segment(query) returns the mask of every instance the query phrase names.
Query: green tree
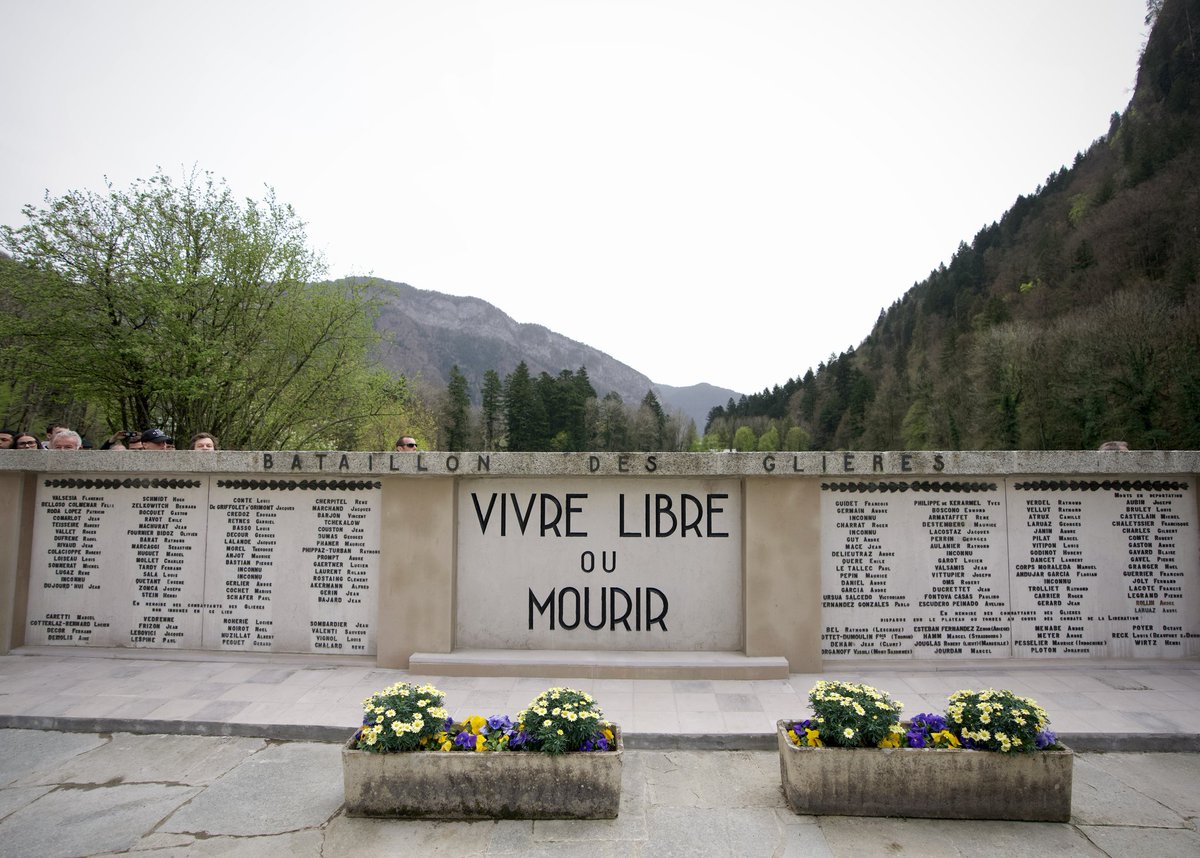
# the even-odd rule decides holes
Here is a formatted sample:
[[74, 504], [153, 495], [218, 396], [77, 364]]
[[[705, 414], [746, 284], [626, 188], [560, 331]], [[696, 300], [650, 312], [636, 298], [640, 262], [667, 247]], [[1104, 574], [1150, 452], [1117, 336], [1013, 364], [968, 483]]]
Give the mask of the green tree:
[[7, 278], [15, 311], [0, 314], [0, 346], [19, 371], [74, 399], [96, 404], [109, 428], [161, 426], [183, 438], [196, 431], [211, 431], [229, 448], [320, 447], [355, 436], [354, 425], [395, 404], [384, 375], [371, 372], [366, 356], [377, 340], [372, 323], [374, 307], [363, 281], [319, 282], [324, 264], [307, 246], [303, 221], [269, 189], [264, 200], [238, 203], [226, 185], [193, 171], [178, 184], [160, 172], [125, 191], [73, 191], [57, 198], [46, 197], [44, 208], [24, 207], [25, 226], [0, 229], [0, 241], [20, 264], [41, 276]]
[[507, 428], [507, 449], [511, 451], [533, 451], [541, 449], [546, 429], [546, 415], [543, 403], [525, 362], [521, 361], [515, 369], [505, 378], [503, 395]]
[[451, 367], [447, 391], [447, 406], [443, 422], [445, 445], [444, 449], [451, 451], [461, 451], [466, 449], [470, 430], [470, 404], [467, 379], [456, 364]]
[[645, 451], [662, 451], [670, 448], [667, 442], [667, 417], [656, 395], [650, 389], [643, 399], [634, 420], [634, 442], [637, 449]]
[[734, 449], [741, 452], [754, 451], [757, 445], [754, 430], [747, 425], [743, 425], [738, 428], [734, 434], [733, 445]]
[[773, 424], [758, 438], [757, 445], [757, 450], [761, 452], [777, 452], [780, 448], [780, 438], [778, 430]]
[[791, 451], [807, 451], [811, 445], [811, 439], [808, 433], [800, 426], [792, 426], [787, 431], [785, 440], [784, 449]]
[[630, 450], [630, 429], [628, 412], [619, 394], [614, 391], [609, 391], [598, 404], [595, 435], [598, 450], [618, 452]]
[[481, 415], [483, 434], [483, 445], [485, 450], [494, 450], [503, 431], [503, 416], [504, 412], [503, 385], [498, 373], [494, 369], [490, 369], [485, 372], [481, 392]]

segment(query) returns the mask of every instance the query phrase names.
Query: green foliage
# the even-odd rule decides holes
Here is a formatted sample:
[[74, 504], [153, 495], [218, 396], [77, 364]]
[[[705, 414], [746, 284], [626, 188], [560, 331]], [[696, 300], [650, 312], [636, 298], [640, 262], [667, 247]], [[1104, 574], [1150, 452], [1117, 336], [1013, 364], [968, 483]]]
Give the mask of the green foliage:
[[531, 739], [546, 753], [557, 754], [576, 751], [602, 727], [607, 726], [603, 713], [590, 694], [571, 688], [553, 687], [539, 695], [517, 717], [518, 722]]
[[668, 440], [668, 420], [654, 391], [648, 391], [643, 399], [635, 417], [633, 428], [633, 436], [634, 448], [643, 451], [658, 451], [674, 449], [674, 444]]
[[756, 438], [754, 431], [747, 425], [743, 425], [738, 428], [734, 434], [732, 445], [733, 449], [743, 452], [756, 450], [757, 445]]
[[757, 445], [757, 450], [761, 452], [777, 452], [780, 448], [780, 441], [778, 429], [773, 424], [758, 438]]
[[810, 449], [811, 439], [807, 431], [799, 426], [792, 426], [787, 431], [784, 445], [784, 449], [790, 451], [806, 451]]
[[213, 432], [226, 448], [318, 447], [335, 440], [341, 446], [355, 437], [354, 426], [396, 402], [381, 379], [371, 373], [366, 357], [377, 339], [371, 324], [373, 305], [363, 284], [319, 282], [322, 261], [307, 248], [303, 222], [269, 190], [264, 200], [238, 203], [229, 189], [208, 175], [188, 174], [180, 184], [160, 173], [121, 192], [110, 187], [107, 194], [78, 191], [47, 200], [44, 209], [26, 205], [24, 227], [3, 227], [0, 237], [21, 267], [1, 272], [10, 298], [0, 313], [0, 361], [51, 389], [60, 401], [94, 403], [110, 430], [160, 426], [183, 438], [197, 431]]
[[470, 429], [470, 405], [467, 380], [456, 363], [451, 369], [447, 392], [447, 403], [443, 425], [445, 442], [442, 449], [452, 451], [461, 451], [467, 448]]
[[[1200, 5], [1196, 0], [1165, 0], [1149, 8], [1154, 25], [1143, 54], [1135, 94], [1127, 110], [1112, 116], [1108, 135], [1075, 158], [1073, 167], [1053, 171], [1033, 194], [1021, 194], [998, 222], [982, 227], [970, 243], [962, 242], [953, 256], [883, 312], [865, 341], [776, 388], [786, 401], [785, 419], [809, 433], [812, 449], [1088, 449], [1109, 438], [1125, 438], [1134, 448], [1195, 449], [1200, 438], [1200, 344], [1195, 333], [1200, 324], [1200, 249], [1200, 185], [1193, 180], [1200, 167], [1200, 59], [1193, 47]], [[778, 411], [775, 389], [712, 410], [705, 431], [730, 438], [744, 424], [760, 434]]]
[[902, 704], [892, 700], [888, 694], [868, 685], [849, 682], [820, 680], [809, 691], [809, 702], [814, 714], [811, 722], [818, 731], [821, 742], [828, 746], [853, 748], [862, 747], [876, 747], [895, 732], [893, 728], [898, 727]]
[[481, 394], [481, 408], [483, 443], [483, 450], [496, 450], [496, 443], [503, 430], [503, 384], [497, 372], [493, 368], [485, 371]]
[[527, 451], [540, 449], [545, 437], [546, 418], [544, 405], [535, 387], [526, 363], [522, 360], [510, 375], [505, 378], [503, 393], [507, 431], [507, 449], [511, 451]]
[[430, 684], [415, 686], [406, 682], [399, 682], [370, 696], [363, 703], [363, 724], [357, 738], [356, 747], [361, 750], [384, 753], [420, 750], [428, 747], [443, 725], [448, 713], [443, 706], [444, 694]]
[[1049, 723], [1045, 711], [1031, 699], [1019, 696], [1010, 691], [989, 689], [984, 691], [959, 691], [950, 696], [946, 712], [950, 729], [977, 749], [1005, 752], [1032, 752], [1037, 750], [1037, 734], [1047, 729]]

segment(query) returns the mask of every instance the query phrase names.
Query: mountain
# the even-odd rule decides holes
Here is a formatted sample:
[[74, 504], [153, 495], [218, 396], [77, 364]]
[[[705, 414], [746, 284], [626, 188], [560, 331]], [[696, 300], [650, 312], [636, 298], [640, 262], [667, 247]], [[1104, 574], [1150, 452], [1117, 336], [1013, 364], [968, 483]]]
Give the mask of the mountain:
[[768, 394], [750, 396], [725, 417], [727, 423], [775, 420], [800, 427], [815, 449], [1095, 449], [1103, 440], [1124, 439], [1136, 448], [1189, 449], [1200, 447], [1200, 50], [1200, 0], [1165, 0], [1149, 5], [1152, 28], [1141, 57], [1134, 94], [1125, 112], [1112, 114], [1108, 132], [1077, 155], [1072, 166], [1054, 170], [1032, 194], [1021, 194], [1004, 215], [961, 244], [948, 265], [941, 265], [884, 311], [861, 344]]
[[467, 379], [473, 401], [477, 402], [486, 370], [494, 370], [503, 378], [523, 360], [535, 377], [543, 372], [556, 376], [563, 370], [584, 367], [599, 397], [614, 391], [628, 404], [637, 404], [653, 389], [665, 410], [692, 416], [701, 432], [709, 409], [741, 394], [702, 383], [685, 389], [656, 384], [641, 373], [596, 348], [562, 336], [541, 325], [517, 322], [492, 304], [477, 298], [452, 296], [391, 281], [373, 279], [380, 308], [375, 325], [385, 338], [380, 357], [387, 369], [441, 388], [448, 384], [450, 368], [456, 364]]
[[718, 387], [705, 383], [685, 387], [674, 387], [662, 384], [655, 385], [655, 389], [660, 401], [668, 411], [678, 411], [693, 419], [699, 432], [703, 433], [709, 412], [716, 406], [725, 406], [731, 398], [736, 402], [743, 395], [733, 390]]

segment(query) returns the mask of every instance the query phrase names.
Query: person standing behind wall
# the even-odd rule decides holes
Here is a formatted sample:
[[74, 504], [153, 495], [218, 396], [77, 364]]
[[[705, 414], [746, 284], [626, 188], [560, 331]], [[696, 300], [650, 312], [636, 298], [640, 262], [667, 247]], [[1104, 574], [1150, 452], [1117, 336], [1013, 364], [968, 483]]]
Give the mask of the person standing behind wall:
[[39, 449], [40, 445], [38, 439], [33, 434], [25, 432], [19, 432], [15, 435], [14, 442], [14, 449]]
[[207, 451], [216, 451], [218, 447], [217, 439], [209, 433], [203, 432], [195, 434], [189, 443], [188, 450]]
[[412, 452], [418, 450], [418, 445], [414, 437], [410, 435], [402, 435], [396, 443], [395, 448], [397, 452]]
[[78, 450], [83, 448], [83, 442], [81, 436], [72, 430], [68, 429], [62, 429], [53, 435], [50, 441], [49, 449], [54, 450]]

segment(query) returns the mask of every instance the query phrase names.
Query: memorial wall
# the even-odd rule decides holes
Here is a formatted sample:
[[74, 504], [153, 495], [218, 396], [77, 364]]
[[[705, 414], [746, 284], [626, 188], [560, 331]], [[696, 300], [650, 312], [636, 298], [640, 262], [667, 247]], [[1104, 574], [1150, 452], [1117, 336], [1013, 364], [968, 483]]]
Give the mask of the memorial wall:
[[989, 657], [1081, 657], [1160, 658], [1200, 655], [1200, 595], [1195, 490], [1188, 482], [1170, 478], [1124, 479], [1037, 479], [1017, 477], [996, 481], [881, 481], [824, 484], [822, 503], [822, 657], [828, 659], [874, 656], [934, 658]]
[[838, 454], [651, 454], [647, 455], [227, 453], [219, 454], [31, 454], [39, 467], [14, 475], [11, 458], [0, 457], [0, 494], [23, 523], [0, 555], [6, 639], [14, 646], [79, 646], [367, 656], [403, 668], [416, 650], [677, 652], [785, 655], [795, 671], [849, 659], [1156, 659], [1200, 656], [1200, 553], [1195, 476], [1198, 454]]
[[119, 478], [101, 475], [56, 477], [46, 475], [38, 481], [25, 643], [304, 653], [373, 654], [379, 551], [378, 481], [271, 480], [160, 475]]

